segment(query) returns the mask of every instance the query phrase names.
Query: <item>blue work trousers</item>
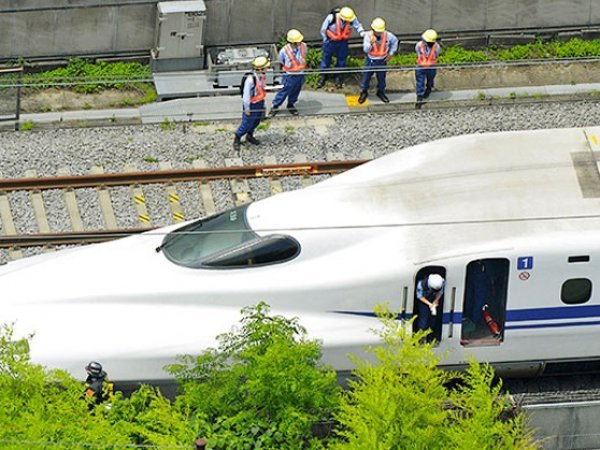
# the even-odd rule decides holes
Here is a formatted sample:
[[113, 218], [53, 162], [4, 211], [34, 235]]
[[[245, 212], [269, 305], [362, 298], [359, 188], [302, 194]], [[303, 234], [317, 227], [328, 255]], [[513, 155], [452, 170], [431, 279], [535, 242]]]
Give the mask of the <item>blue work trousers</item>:
[[284, 74], [282, 80], [283, 86], [277, 93], [273, 101], [273, 107], [278, 107], [282, 105], [287, 97], [287, 105], [291, 106], [295, 105], [297, 101], [304, 82], [304, 74], [291, 75], [289, 74]]
[[348, 53], [348, 41], [344, 40], [336, 41], [328, 40], [323, 44], [322, 51], [322, 59], [320, 64], [320, 68], [323, 69], [330, 67], [332, 61], [332, 57], [335, 56], [337, 59], [336, 67], [340, 68], [345, 66]]
[[246, 133], [252, 134], [258, 126], [261, 121], [265, 115], [265, 101], [263, 100], [256, 103], [250, 103], [250, 114], [248, 117], [244, 112], [242, 115], [242, 122], [235, 134], [239, 138], [243, 137]]
[[386, 70], [380, 69], [387, 66], [387, 62], [383, 59], [379, 59], [375, 60], [367, 57], [366, 61], [365, 68], [373, 67], [379, 69], [377, 71], [371, 70], [364, 70], [360, 86], [362, 91], [368, 91], [369, 87], [370, 81], [374, 73], [376, 73], [377, 81], [377, 90], [384, 92], [386, 88]]
[[416, 96], [424, 96], [426, 89], [432, 90], [434, 87], [434, 79], [436, 75], [437, 70], [434, 68], [425, 68], [417, 67], [415, 72], [416, 80]]
[[432, 323], [431, 325], [432, 319], [431, 312], [429, 307], [424, 303], [417, 299], [416, 301], [417, 303], [418, 316], [417, 319], [417, 330], [426, 330], [431, 329]]

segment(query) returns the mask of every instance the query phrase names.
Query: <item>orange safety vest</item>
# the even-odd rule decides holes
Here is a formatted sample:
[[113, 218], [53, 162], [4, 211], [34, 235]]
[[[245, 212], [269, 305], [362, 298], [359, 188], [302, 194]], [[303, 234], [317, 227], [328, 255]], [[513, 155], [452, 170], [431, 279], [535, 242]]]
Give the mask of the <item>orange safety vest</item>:
[[350, 23], [345, 21], [342, 26], [342, 20], [340, 19], [338, 14], [335, 15], [335, 33], [328, 27], [326, 31], [326, 35], [332, 40], [334, 41], [349, 40], [351, 33]]
[[417, 65], [420, 66], [428, 67], [436, 64], [438, 60], [437, 51], [438, 53], [439, 44], [435, 43], [430, 49], [429, 55], [427, 55], [426, 50], [427, 45], [423, 40], [418, 44], [417, 51]]
[[300, 61], [296, 58], [289, 44], [284, 47], [284, 50], [291, 62], [291, 66], [283, 66], [282, 69], [288, 72], [296, 72], [304, 70], [306, 67], [306, 58], [307, 48], [305, 43], [303, 42], [299, 43], [301, 57]]
[[[383, 57], [387, 55], [387, 50], [386, 46], [387, 42], [387, 32], [383, 32], [380, 43], [378, 45], [377, 41], [373, 43], [368, 55], [373, 58], [379, 58]], [[374, 35], [372, 31], [372, 35]]]
[[266, 75], [262, 74], [263, 75], [255, 75], [255, 94], [250, 100], [251, 103], [257, 103], [265, 99], [266, 95]]

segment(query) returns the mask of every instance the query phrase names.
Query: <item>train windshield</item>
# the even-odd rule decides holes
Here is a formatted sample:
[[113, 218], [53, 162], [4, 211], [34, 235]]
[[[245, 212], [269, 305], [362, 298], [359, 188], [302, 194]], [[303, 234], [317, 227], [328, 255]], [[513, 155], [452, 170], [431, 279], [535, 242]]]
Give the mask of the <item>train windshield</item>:
[[239, 207], [184, 226], [168, 234], [163, 241], [160, 249], [168, 259], [176, 264], [192, 268], [238, 268], [252, 266], [258, 266], [283, 262], [293, 258], [299, 253], [299, 245], [297, 241], [289, 236], [278, 234], [263, 236], [258, 236], [249, 226], [246, 219], [247, 204]]

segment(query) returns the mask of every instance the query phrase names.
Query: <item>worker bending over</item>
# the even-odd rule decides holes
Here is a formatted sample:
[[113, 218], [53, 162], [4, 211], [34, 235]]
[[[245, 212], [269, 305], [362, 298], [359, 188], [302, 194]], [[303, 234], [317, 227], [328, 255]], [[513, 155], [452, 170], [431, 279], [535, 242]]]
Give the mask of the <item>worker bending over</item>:
[[371, 26], [372, 30], [364, 34], [363, 42], [363, 50], [367, 55], [365, 63], [365, 69], [361, 83], [361, 92], [359, 98], [359, 103], [364, 103], [368, 96], [368, 92], [370, 81], [374, 73], [376, 73], [377, 83], [377, 91], [376, 95], [385, 103], [389, 103], [389, 99], [385, 93], [386, 85], [386, 69], [387, 63], [393, 55], [397, 52], [398, 46], [398, 40], [396, 36], [390, 32], [385, 30], [386, 24], [383, 18], [377, 17], [372, 21]]
[[[324, 70], [330, 67], [332, 60], [332, 56], [336, 57], [336, 67], [341, 69], [345, 66], [348, 53], [348, 44], [351, 34], [351, 26], [363, 37], [364, 31], [353, 10], [349, 7], [345, 6], [338, 11], [334, 9], [326, 17], [321, 28], [321, 35], [323, 39], [323, 48], [320, 66], [321, 73], [319, 79], [317, 87], [320, 88], [325, 84], [326, 78]], [[337, 72], [335, 77], [336, 89], [343, 87], [341, 73]]]

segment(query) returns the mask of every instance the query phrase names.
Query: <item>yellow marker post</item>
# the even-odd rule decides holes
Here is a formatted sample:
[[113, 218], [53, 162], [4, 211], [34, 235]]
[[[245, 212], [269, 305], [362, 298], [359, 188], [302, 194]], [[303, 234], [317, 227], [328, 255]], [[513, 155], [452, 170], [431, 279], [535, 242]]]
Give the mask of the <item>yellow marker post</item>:
[[351, 107], [364, 107], [368, 106], [368, 99], [366, 99], [364, 103], [360, 104], [358, 101], [359, 97], [359, 95], [346, 95], [345, 98], [348, 106]]

